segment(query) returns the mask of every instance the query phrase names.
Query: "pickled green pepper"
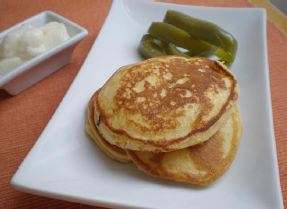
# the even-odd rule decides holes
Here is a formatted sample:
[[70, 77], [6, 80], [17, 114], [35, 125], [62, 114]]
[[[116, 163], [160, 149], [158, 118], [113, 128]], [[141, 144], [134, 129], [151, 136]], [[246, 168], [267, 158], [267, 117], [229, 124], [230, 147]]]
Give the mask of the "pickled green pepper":
[[152, 23], [148, 31], [148, 33], [162, 41], [169, 43], [172, 43], [179, 47], [185, 48], [185, 49], [189, 50], [189, 53], [193, 56], [208, 50], [212, 49], [213, 47], [212, 45], [200, 40], [201, 39], [191, 37], [188, 33], [170, 24], [158, 22], [153, 22], [155, 23]]
[[183, 30], [193, 37], [198, 39], [203, 40], [219, 48], [219, 51], [216, 52], [218, 57], [228, 62], [229, 64], [233, 62], [236, 54], [237, 48], [237, 42], [235, 38], [229, 33], [224, 30], [215, 24], [210, 22], [194, 18], [185, 14], [176, 11], [170, 10], [166, 13], [165, 19], [164, 17], [164, 22], [174, 25], [174, 26]]
[[173, 43], [168, 43], [164, 42], [162, 43], [165, 50], [168, 55], [176, 55], [186, 57], [188, 57], [186, 58], [190, 57], [190, 53], [189, 55], [188, 51], [184, 52], [178, 49]]
[[143, 36], [141, 40], [139, 50], [142, 55], [146, 58], [150, 58], [160, 56], [167, 55], [167, 54], [164, 49], [164, 48], [161, 43], [161, 42], [157, 40], [152, 36], [149, 34], [147, 34]]
[[173, 10], [168, 10], [163, 22], [156, 22], [152, 23], [148, 31], [149, 34], [144, 35], [140, 44], [139, 50], [144, 57], [148, 58], [165, 55], [177, 55], [186, 57], [197, 56], [206, 56], [204, 57], [216, 56], [227, 65], [231, 65], [235, 58], [237, 47], [237, 41], [232, 35], [213, 23], [195, 18]]

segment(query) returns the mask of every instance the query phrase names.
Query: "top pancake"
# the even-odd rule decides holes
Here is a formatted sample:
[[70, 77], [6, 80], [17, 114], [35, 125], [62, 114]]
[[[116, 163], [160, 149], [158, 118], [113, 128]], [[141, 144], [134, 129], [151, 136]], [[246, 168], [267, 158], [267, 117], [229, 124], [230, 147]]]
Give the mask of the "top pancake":
[[238, 85], [234, 76], [219, 63], [205, 58], [186, 58], [175, 56], [167, 56], [154, 58], [121, 68], [117, 71], [112, 76], [101, 89], [96, 100], [95, 109], [95, 120], [100, 121], [98, 124], [98, 130], [109, 142], [125, 149], [144, 151], [162, 152], [174, 150], [187, 147], [204, 141], [211, 137], [226, 121], [238, 97], [239, 93]]

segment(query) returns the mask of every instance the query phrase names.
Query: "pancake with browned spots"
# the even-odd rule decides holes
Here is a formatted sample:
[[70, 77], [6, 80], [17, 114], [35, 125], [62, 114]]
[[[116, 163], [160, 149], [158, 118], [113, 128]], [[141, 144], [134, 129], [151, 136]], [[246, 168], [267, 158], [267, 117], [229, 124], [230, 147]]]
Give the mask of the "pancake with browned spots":
[[108, 142], [124, 149], [128, 149], [141, 151], [164, 152], [180, 149], [206, 141], [223, 125], [229, 116], [232, 108], [236, 102], [239, 95], [239, 89], [235, 77], [219, 63], [206, 58], [186, 58], [175, 56], [167, 56], [149, 59], [132, 65], [123, 67], [116, 71], [100, 90], [95, 102], [95, 121], [99, 121], [97, 128], [102, 135]]
[[175, 151], [162, 153], [158, 153], [134, 151], [127, 151], [133, 161], [139, 169], [148, 174], [154, 176], [166, 179], [198, 185], [207, 185], [215, 181], [224, 174], [231, 164], [233, 160], [240, 142], [241, 132], [240, 115], [237, 105], [233, 112], [223, 127], [220, 128], [218, 132], [207, 141], [197, 145]]
[[94, 110], [93, 101], [96, 97], [95, 98], [96, 92], [90, 100], [88, 104], [87, 112], [86, 129], [87, 134], [89, 135], [102, 151], [108, 155], [108, 156], [117, 161], [126, 163], [127, 162], [131, 162], [131, 160], [126, 151], [116, 146], [111, 144], [105, 140], [103, 138], [100, 133], [99, 133], [95, 124], [94, 117]]

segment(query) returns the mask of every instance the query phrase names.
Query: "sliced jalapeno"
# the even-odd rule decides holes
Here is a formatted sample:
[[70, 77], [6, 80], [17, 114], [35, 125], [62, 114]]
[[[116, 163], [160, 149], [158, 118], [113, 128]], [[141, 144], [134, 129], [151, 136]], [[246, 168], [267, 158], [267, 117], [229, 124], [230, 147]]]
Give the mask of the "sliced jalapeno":
[[198, 39], [203, 40], [219, 48], [214, 54], [228, 63], [233, 63], [236, 53], [237, 49], [237, 41], [232, 35], [213, 23], [195, 18], [192, 17], [177, 11], [169, 10], [166, 14], [165, 19], [164, 17], [164, 22], [174, 25], [174, 26], [183, 30], [193, 37]]
[[168, 55], [176, 55], [186, 57], [190, 57], [187, 52], [184, 52], [178, 49], [173, 43], [168, 43], [164, 42], [162, 43], [165, 50]]
[[149, 34], [147, 34], [143, 36], [141, 40], [139, 50], [142, 55], [146, 58], [150, 58], [160, 56], [167, 55], [167, 54], [164, 49], [164, 48], [161, 43], [161, 42], [157, 40], [152, 36]]
[[170, 24], [158, 22], [153, 22], [155, 23], [152, 23], [148, 31], [148, 33], [157, 38], [163, 41], [168, 43], [172, 43], [177, 46], [189, 50], [189, 52], [192, 56], [203, 52], [206, 51], [210, 50], [213, 46], [204, 41], [200, 40], [201, 39], [191, 37], [188, 33]]

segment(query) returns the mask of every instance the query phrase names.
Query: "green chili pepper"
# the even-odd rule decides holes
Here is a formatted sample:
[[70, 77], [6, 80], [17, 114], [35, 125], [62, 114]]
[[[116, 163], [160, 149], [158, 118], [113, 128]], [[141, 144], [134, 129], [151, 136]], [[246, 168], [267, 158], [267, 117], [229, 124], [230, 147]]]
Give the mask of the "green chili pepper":
[[205, 51], [208, 51], [213, 48], [213, 46], [204, 41], [199, 40], [201, 39], [191, 37], [188, 33], [170, 24], [157, 22], [153, 22], [155, 23], [152, 23], [148, 31], [148, 33], [162, 41], [169, 43], [171, 43], [179, 47], [189, 50], [189, 52], [192, 56], [195, 55], [199, 54]]
[[205, 41], [219, 48], [214, 54], [228, 63], [232, 63], [235, 57], [237, 49], [237, 42], [235, 38], [229, 33], [224, 30], [218, 26], [210, 22], [198, 19], [192, 17], [176, 11], [170, 10], [166, 13], [165, 19], [164, 17], [164, 22], [174, 25], [174, 26], [183, 30], [187, 32], [191, 36], [198, 39]]
[[146, 58], [150, 58], [160, 56], [167, 55], [167, 54], [164, 49], [164, 48], [161, 43], [161, 42], [157, 40], [152, 36], [149, 34], [147, 34], [143, 36], [141, 40], [139, 50], [142, 55]]
[[[202, 20], [194, 18], [179, 12], [168, 10], [164, 19], [165, 23], [152, 23], [148, 31], [149, 33], [142, 38], [139, 51], [147, 58], [165, 55], [177, 55], [186, 57], [193, 56], [216, 56], [227, 65], [230, 65], [234, 61], [237, 49], [237, 41], [233, 36], [215, 24]], [[183, 52], [179, 47], [188, 50], [187, 52]]]
[[170, 43], [163, 42], [155, 38], [151, 35], [149, 34], [145, 34], [142, 39], [141, 42], [139, 49], [141, 53], [145, 58], [149, 58], [154, 57], [166, 55], [175, 55], [187, 57], [191, 57], [189, 56], [183, 52], [180, 51], [174, 44]]
[[[192, 54], [188, 51], [184, 51], [184, 52], [181, 50], [175, 45], [171, 43], [167, 43], [163, 42], [163, 46], [167, 54], [172, 55], [176, 55], [180, 56], [187, 57], [187, 58], [192, 56]], [[216, 47], [213, 47], [208, 50], [204, 51], [200, 53], [196, 54], [196, 56], [200, 56], [207, 57], [214, 55], [216, 53], [217, 49]]]
[[177, 46], [171, 43], [168, 43], [164, 42], [162, 43], [166, 53], [169, 55], [176, 55], [186, 57], [190, 57], [187, 52], [183, 52], [176, 47]]

